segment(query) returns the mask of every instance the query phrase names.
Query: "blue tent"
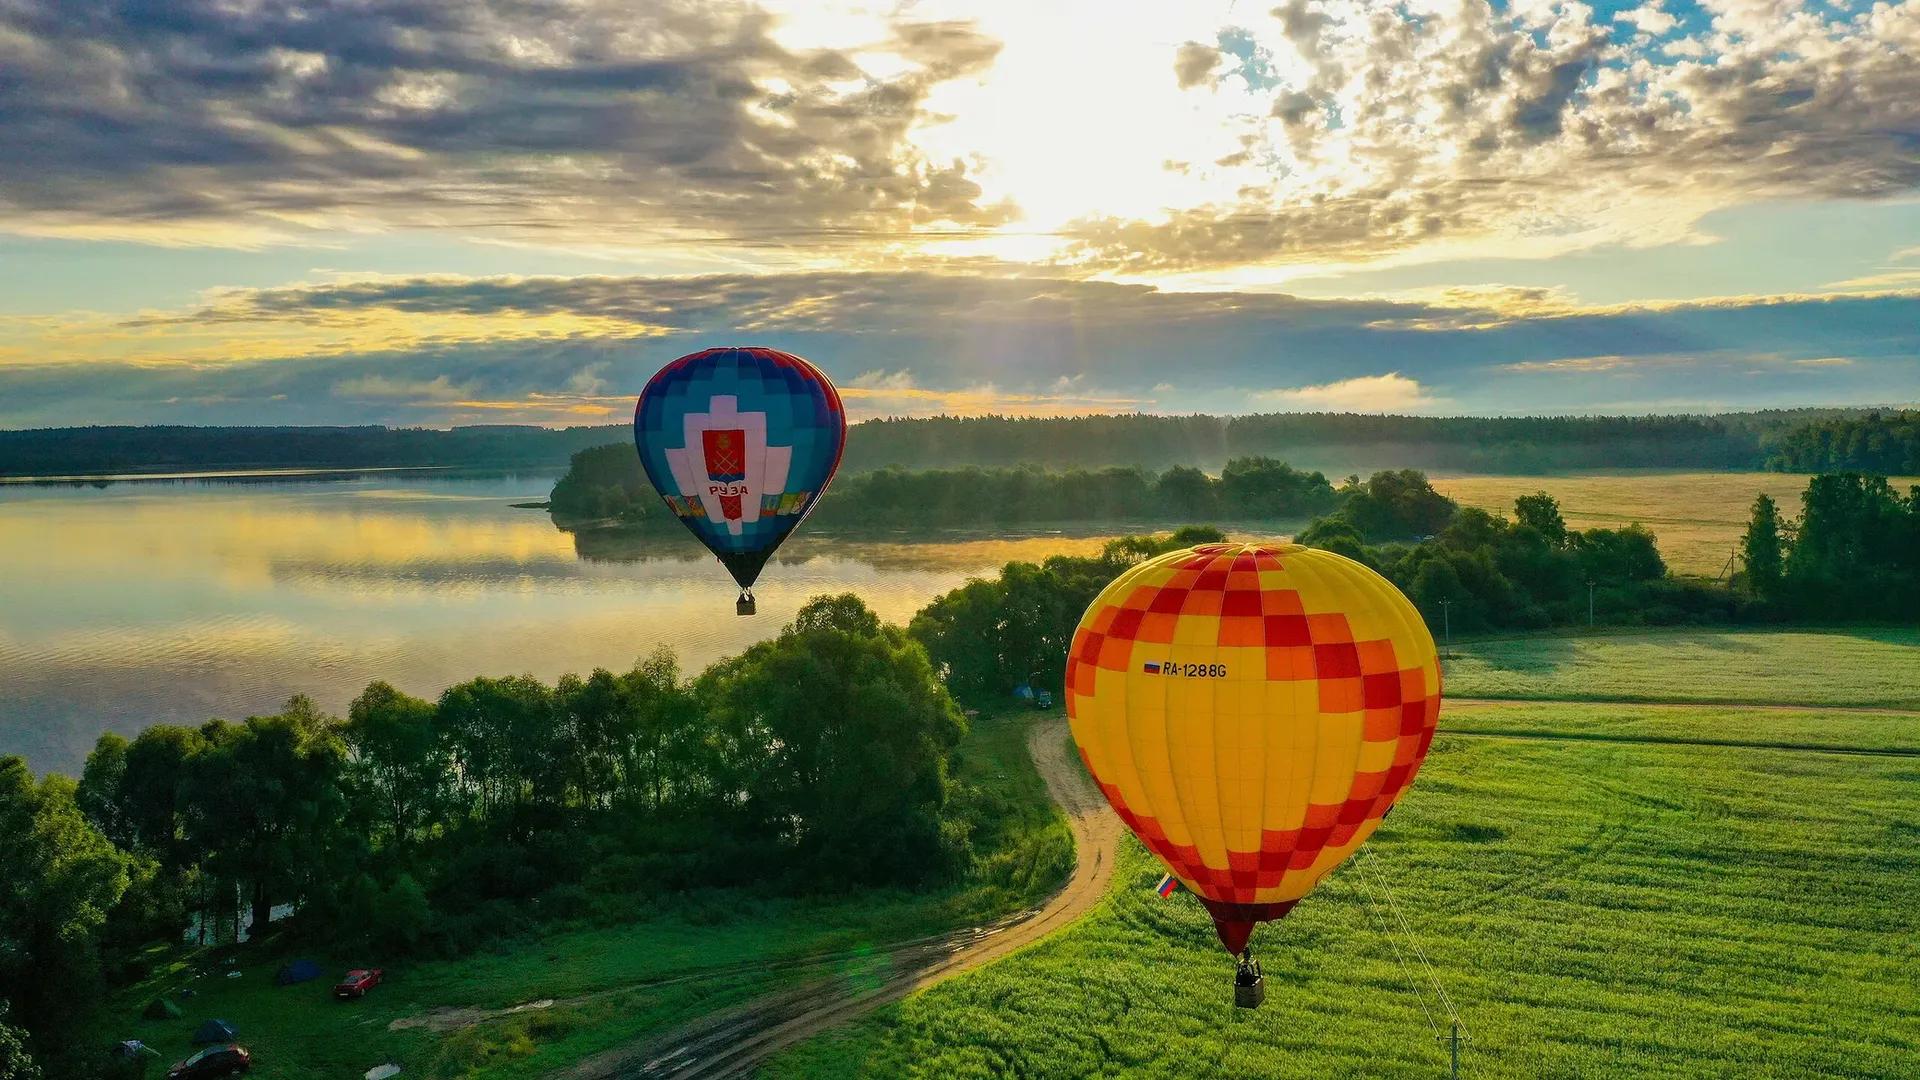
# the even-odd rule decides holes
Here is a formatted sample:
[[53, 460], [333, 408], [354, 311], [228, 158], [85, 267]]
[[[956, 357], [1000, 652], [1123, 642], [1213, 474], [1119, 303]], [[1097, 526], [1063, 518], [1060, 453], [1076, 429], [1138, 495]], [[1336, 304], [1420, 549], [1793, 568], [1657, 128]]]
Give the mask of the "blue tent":
[[319, 978], [322, 974], [322, 968], [312, 959], [299, 959], [278, 969], [274, 980], [276, 984], [282, 986], [300, 983]]
[[192, 1040], [193, 1045], [230, 1042], [238, 1037], [237, 1029], [227, 1021], [215, 1019], [209, 1019], [198, 1028]]

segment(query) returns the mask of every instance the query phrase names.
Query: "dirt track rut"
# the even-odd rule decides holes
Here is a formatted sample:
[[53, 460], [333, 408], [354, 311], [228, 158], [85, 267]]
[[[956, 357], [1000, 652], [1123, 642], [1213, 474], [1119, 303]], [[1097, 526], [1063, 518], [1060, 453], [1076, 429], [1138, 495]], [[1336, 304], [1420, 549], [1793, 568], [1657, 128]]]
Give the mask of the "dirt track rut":
[[549, 1080], [715, 1080], [747, 1075], [768, 1057], [820, 1032], [1004, 956], [1074, 921], [1105, 895], [1123, 826], [1068, 752], [1065, 718], [1037, 721], [1029, 735], [1028, 748], [1052, 798], [1066, 811], [1076, 844], [1076, 866], [1070, 881], [1043, 906], [982, 926], [891, 947], [875, 954], [886, 963], [883, 975], [822, 977], [691, 1022], [641, 1043], [605, 1052], [552, 1075]]

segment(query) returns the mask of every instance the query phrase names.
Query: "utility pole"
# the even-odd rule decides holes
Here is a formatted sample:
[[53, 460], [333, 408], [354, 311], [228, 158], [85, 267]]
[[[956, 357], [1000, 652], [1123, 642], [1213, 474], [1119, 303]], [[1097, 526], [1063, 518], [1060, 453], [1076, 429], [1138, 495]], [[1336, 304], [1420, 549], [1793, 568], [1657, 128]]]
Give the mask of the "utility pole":
[[1459, 1080], [1459, 1063], [1460, 1029], [1459, 1021], [1455, 1020], [1452, 1025], [1450, 1040], [1451, 1080]]
[[1449, 599], [1441, 599], [1440, 603], [1443, 609], [1443, 631], [1445, 644], [1449, 651], [1451, 646], [1450, 627], [1450, 605], [1453, 601]]
[[1595, 607], [1594, 603], [1595, 589], [1595, 583], [1592, 579], [1588, 583], [1589, 589], [1589, 629], [1594, 628], [1595, 620]]

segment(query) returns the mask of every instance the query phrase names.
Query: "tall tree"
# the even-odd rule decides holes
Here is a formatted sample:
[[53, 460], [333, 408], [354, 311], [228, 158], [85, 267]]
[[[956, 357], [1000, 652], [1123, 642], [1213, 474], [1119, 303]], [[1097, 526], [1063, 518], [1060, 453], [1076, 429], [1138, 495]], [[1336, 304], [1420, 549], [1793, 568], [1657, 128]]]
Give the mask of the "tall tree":
[[220, 877], [246, 885], [255, 934], [265, 932], [275, 903], [297, 901], [306, 887], [318, 884], [328, 866], [328, 852], [346, 846], [345, 799], [341, 783], [346, 750], [335, 721], [318, 713], [307, 698], [295, 696], [281, 715], [249, 718], [243, 725], [214, 720], [202, 729], [207, 744], [190, 762], [187, 784], [191, 831], [207, 854], [207, 866]]
[[947, 759], [964, 731], [964, 722], [920, 645], [893, 626], [862, 633], [861, 628], [878, 620], [850, 618], [842, 598], [819, 598], [777, 639], [755, 645], [735, 661], [709, 671], [702, 690], [723, 725], [761, 739], [758, 767], [747, 780], [748, 811], [773, 831], [806, 874], [832, 881], [911, 883], [953, 869], [965, 855], [964, 837], [949, 829], [941, 814], [948, 798]]
[[1521, 496], [1515, 501], [1516, 518], [1519, 524], [1535, 529], [1549, 544], [1557, 546], [1565, 544], [1568, 537], [1567, 527], [1556, 499], [1543, 491], [1530, 495]]
[[1766, 494], [1762, 493], [1756, 499], [1742, 543], [1742, 556], [1750, 585], [1760, 595], [1770, 597], [1777, 594], [1781, 583], [1784, 560], [1784, 549], [1781, 522], [1776, 503]]
[[74, 801], [75, 783], [68, 778], [52, 774], [36, 785], [21, 757], [0, 757], [0, 1000], [11, 1001], [38, 1058], [72, 1047], [77, 1036], [73, 1029], [98, 990], [97, 934], [128, 884], [127, 859], [82, 815]]
[[374, 816], [391, 839], [406, 844], [438, 822], [449, 794], [452, 766], [450, 756], [441, 741], [433, 704], [402, 693], [383, 681], [375, 681], [349, 705], [349, 719], [341, 731], [352, 757], [351, 775], [366, 801], [379, 807]]

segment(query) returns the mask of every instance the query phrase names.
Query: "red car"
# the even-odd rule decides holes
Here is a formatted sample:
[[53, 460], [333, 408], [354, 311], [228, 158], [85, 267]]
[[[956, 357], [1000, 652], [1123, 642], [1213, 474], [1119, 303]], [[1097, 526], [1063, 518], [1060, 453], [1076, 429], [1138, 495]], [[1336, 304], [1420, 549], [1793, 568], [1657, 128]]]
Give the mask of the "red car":
[[208, 1078], [233, 1076], [247, 1072], [250, 1068], [250, 1054], [235, 1044], [209, 1047], [174, 1065], [167, 1073], [167, 1080], [204, 1080]]
[[370, 989], [381, 981], [383, 974], [381, 969], [349, 971], [343, 979], [335, 985], [333, 992], [337, 1000], [350, 1000], [360, 998]]

